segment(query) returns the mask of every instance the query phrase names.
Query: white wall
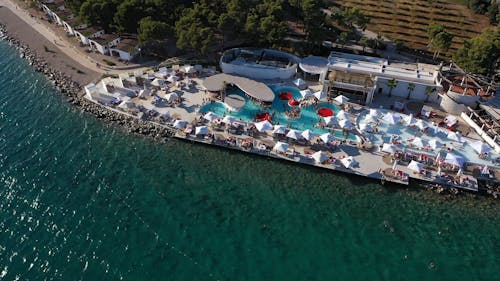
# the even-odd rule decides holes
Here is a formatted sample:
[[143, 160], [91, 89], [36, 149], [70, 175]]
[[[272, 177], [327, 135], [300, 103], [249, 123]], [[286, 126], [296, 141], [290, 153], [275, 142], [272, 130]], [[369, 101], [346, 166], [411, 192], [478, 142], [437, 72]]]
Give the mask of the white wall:
[[500, 153], [500, 145], [497, 143], [487, 134], [464, 112], [461, 113], [461, 118], [479, 134], [485, 141], [488, 145], [492, 146], [495, 151], [495, 152]]
[[237, 65], [226, 63], [221, 62], [221, 68], [224, 73], [235, 74], [255, 79], [265, 80], [276, 79], [283, 79], [281, 80], [291, 79], [295, 75], [297, 70], [297, 66], [290, 67], [285, 69], [281, 68], [275, 68], [263, 66], [255, 65]]
[[447, 95], [457, 102], [463, 104], [467, 106], [473, 107], [473, 108], [477, 106], [477, 102], [479, 101], [479, 96], [475, 95], [471, 96], [472, 95], [462, 95], [461, 93], [457, 93], [449, 90], [447, 93]]
[[[110, 53], [113, 57], [114, 56], [118, 53], [120, 59], [124, 60], [128, 60], [132, 59], [132, 55], [128, 52], [113, 48], [110, 48]], [[112, 53], [115, 52], [116, 52], [116, 53]]]
[[[421, 84], [421, 83], [410, 82], [402, 80], [398, 80], [397, 86], [392, 90], [391, 95], [393, 96], [400, 97], [406, 99], [408, 96], [408, 83], [414, 83], [415, 87], [410, 96], [410, 99], [416, 100], [420, 100], [424, 101], [427, 100], [426, 89], [429, 86], [431, 86], [437, 89], [434, 93], [429, 96], [428, 101], [431, 102], [436, 102], [440, 100], [438, 93], [441, 89], [441, 86]], [[390, 89], [387, 85], [389, 79], [377, 77], [375, 82], [377, 87], [375, 91], [375, 95], [377, 95], [379, 90], [377, 89], [382, 88], [382, 95], [388, 95]]]
[[85, 36], [79, 32], [75, 31], [75, 35], [77, 35], [82, 43], [85, 45], [89, 45], [90, 43], [89, 39]]
[[96, 42], [92, 40], [89, 40], [89, 43], [90, 41], [92, 47], [93, 47], [100, 53], [104, 55], [107, 55], [108, 53], [108, 48], [105, 46], [103, 46]]

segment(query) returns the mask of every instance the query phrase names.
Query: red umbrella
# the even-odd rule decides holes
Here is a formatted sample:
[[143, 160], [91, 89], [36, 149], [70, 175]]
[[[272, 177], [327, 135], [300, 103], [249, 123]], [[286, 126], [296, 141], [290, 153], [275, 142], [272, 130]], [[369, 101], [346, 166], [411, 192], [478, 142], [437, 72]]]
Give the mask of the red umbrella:
[[288, 101], [288, 104], [293, 107], [294, 106], [298, 106], [300, 104], [297, 100], [293, 99], [292, 99]]
[[328, 108], [320, 108], [319, 110], [318, 108], [317, 114], [322, 117], [329, 117], [334, 115], [334, 111], [332, 109]]
[[292, 98], [292, 93], [288, 92], [283, 92], [279, 94], [279, 99], [282, 100], [291, 100]]

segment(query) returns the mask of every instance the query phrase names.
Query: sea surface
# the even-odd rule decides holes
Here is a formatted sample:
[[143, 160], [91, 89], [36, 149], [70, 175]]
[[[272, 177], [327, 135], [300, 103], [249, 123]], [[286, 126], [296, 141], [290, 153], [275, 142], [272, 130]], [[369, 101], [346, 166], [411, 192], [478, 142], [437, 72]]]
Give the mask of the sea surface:
[[0, 280], [400, 280], [500, 280], [500, 209], [493, 199], [464, 196], [452, 199], [427, 191], [385, 186], [370, 180], [174, 140], [160, 145], [144, 137], [127, 135], [121, 129], [104, 123], [68, 104], [42, 75], [33, 72], [12, 47], [0, 42]]

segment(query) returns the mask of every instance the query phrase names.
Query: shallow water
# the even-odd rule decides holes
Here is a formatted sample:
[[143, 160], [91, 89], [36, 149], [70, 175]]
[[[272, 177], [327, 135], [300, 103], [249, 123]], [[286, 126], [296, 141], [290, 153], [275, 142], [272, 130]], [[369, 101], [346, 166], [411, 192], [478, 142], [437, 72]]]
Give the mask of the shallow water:
[[165, 145], [160, 145], [142, 137], [130, 136], [69, 106], [41, 75], [33, 73], [12, 48], [0, 41], [0, 185], [0, 278], [11, 280], [304, 280], [499, 280], [500, 240], [499, 206], [492, 200], [465, 197], [449, 200], [430, 192], [384, 186], [364, 179], [179, 141], [170, 141]]

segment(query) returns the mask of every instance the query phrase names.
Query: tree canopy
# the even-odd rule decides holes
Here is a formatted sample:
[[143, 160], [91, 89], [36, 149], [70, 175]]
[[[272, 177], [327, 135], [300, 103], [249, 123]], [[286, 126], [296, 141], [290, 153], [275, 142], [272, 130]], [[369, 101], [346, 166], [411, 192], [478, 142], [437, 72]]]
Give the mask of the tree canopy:
[[488, 29], [483, 33], [465, 42], [464, 46], [457, 51], [454, 56], [454, 61], [461, 67], [470, 72], [488, 75], [495, 73], [500, 68], [500, 27]]
[[443, 25], [431, 22], [427, 27], [427, 31], [429, 39], [429, 47], [434, 53], [433, 57], [436, 58], [442, 52], [447, 52], [450, 47], [454, 36], [446, 31]]

